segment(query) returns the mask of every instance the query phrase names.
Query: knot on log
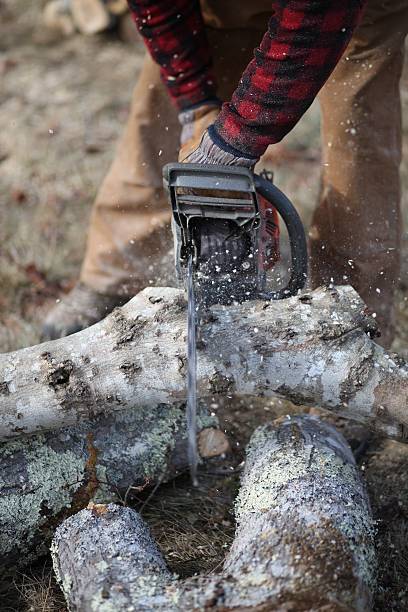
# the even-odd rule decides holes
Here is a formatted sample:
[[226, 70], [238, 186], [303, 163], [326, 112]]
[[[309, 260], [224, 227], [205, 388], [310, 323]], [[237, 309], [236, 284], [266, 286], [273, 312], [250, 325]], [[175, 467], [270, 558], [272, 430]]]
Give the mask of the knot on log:
[[61, 361], [56, 360], [49, 352], [44, 352], [41, 356], [44, 360], [46, 364], [46, 377], [48, 385], [58, 392], [61, 386], [66, 387], [69, 383], [71, 374], [74, 369], [74, 363], [69, 359], [65, 359]]

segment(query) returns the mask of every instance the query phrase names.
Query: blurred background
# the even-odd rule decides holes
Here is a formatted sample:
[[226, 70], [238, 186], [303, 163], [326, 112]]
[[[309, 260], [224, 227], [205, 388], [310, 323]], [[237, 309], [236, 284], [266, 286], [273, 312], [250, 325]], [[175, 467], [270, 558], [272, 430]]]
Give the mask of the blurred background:
[[[83, 254], [90, 211], [94, 196], [114, 154], [115, 143], [126, 120], [131, 93], [139, 71], [144, 51], [123, 0], [0, 0], [0, 349], [4, 352], [37, 343], [43, 318], [49, 307], [74, 285]], [[380, 584], [376, 604], [376, 610], [408, 610], [408, 446], [373, 439], [361, 465], [367, 480], [379, 528]], [[232, 537], [233, 525], [226, 502], [216, 497], [208, 505], [208, 489], [198, 499], [187, 495], [188, 482], [168, 489], [149, 504], [150, 519], [164, 551], [173, 554], [173, 565], [183, 574], [183, 567], [215, 567]], [[319, 190], [320, 157], [319, 134], [319, 109], [316, 103], [286, 140], [266, 154], [266, 165], [274, 170], [276, 183], [295, 203], [307, 224]], [[64, 605], [46, 562], [18, 576], [10, 587], [10, 597], [0, 602], [0, 610], [65, 610]], [[393, 348], [403, 355], [408, 354], [408, 67], [406, 63], [402, 86], [404, 126], [404, 157], [401, 169], [404, 219], [403, 271], [398, 296], [398, 337]], [[280, 401], [261, 406], [264, 415], [270, 417], [293, 409]], [[225, 417], [227, 425], [240, 441], [248, 424]], [[164, 506], [173, 513], [166, 525], [162, 512]], [[227, 496], [233, 497], [234, 483], [227, 487], [223, 484]]]

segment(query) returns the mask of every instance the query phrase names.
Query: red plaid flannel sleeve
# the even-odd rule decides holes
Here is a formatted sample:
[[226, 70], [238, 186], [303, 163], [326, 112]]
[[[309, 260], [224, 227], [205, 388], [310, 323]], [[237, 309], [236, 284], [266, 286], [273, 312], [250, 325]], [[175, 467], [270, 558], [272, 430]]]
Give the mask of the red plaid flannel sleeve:
[[[363, 5], [363, 0], [271, 0], [271, 18], [266, 32], [230, 101], [224, 104], [219, 117], [210, 132], [212, 137], [221, 147], [248, 157], [258, 157], [265, 151], [268, 145], [279, 141], [291, 130], [313, 101], [342, 55], [356, 25]], [[198, 0], [128, 0], [138, 27], [152, 56], [159, 65], [170, 94], [181, 110], [216, 97], [216, 87], [211, 65], [211, 55], [206, 37]]]
[[203, 101], [216, 98], [216, 86], [212, 66], [211, 54], [202, 17], [199, 0], [128, 0], [129, 6], [138, 29], [152, 57], [160, 65], [162, 78], [168, 89], [170, 96], [180, 110], [186, 109]]

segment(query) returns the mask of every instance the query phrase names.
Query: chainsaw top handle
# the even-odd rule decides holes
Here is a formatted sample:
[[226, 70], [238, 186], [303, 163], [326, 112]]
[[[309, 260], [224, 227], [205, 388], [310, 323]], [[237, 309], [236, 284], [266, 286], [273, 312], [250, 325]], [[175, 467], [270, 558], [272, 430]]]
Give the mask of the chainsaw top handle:
[[290, 201], [273, 183], [267, 174], [257, 176], [247, 168], [219, 165], [169, 163], [163, 169], [164, 186], [168, 190], [173, 211], [173, 218], [180, 227], [183, 235], [183, 241], [187, 248], [183, 256], [187, 259], [190, 253], [188, 245], [193, 244], [189, 231], [188, 219], [196, 217], [217, 217], [228, 218], [242, 224], [259, 223], [259, 210], [257, 194], [266, 199], [276, 210], [282, 219], [287, 229], [291, 251], [291, 272], [289, 280], [285, 287], [274, 292], [261, 292], [258, 298], [270, 300], [283, 299], [295, 294], [304, 287], [307, 277], [307, 249], [304, 228], [296, 209]]
[[259, 175], [254, 175], [255, 190], [263, 197], [276, 209], [286, 226], [289, 239], [291, 255], [291, 274], [287, 286], [275, 292], [265, 293], [260, 296], [265, 299], [273, 300], [282, 299], [294, 295], [305, 286], [307, 279], [307, 270], [308, 263], [306, 238], [303, 224], [297, 211], [294, 206], [285, 194], [273, 184], [272, 180]]

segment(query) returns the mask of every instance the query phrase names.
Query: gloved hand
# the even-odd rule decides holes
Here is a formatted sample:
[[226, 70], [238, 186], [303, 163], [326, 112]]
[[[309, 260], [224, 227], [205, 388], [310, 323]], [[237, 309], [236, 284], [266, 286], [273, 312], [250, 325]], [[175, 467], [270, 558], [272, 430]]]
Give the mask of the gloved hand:
[[[242, 262], [248, 254], [249, 245], [236, 232], [237, 227], [234, 222], [220, 219], [204, 219], [198, 225], [200, 229], [197, 238], [200, 245], [200, 261], [201, 271], [207, 274], [216, 274], [220, 271], [225, 274], [240, 266]], [[220, 106], [215, 103], [209, 103], [188, 111], [184, 111], [179, 114], [179, 120], [182, 126], [180, 141], [181, 146], [179, 156], [179, 161], [187, 163], [230, 164], [234, 163], [233, 156], [213, 145], [206, 129], [214, 123], [220, 111]], [[217, 190], [211, 190], [208, 195], [213, 196], [217, 194]], [[212, 151], [205, 152], [209, 146]]]
[[258, 160], [253, 158], [247, 158], [243, 156], [237, 155], [220, 147], [213, 139], [211, 135], [212, 130], [211, 127], [217, 118], [220, 111], [220, 106], [215, 103], [208, 103], [191, 110], [183, 111], [179, 114], [179, 120], [182, 126], [180, 141], [181, 146], [179, 154], [179, 161], [187, 163], [219, 164], [226, 165], [234, 165], [252, 168]]
[[179, 162], [184, 162], [189, 155], [197, 148], [207, 128], [214, 123], [220, 111], [220, 104], [214, 102], [205, 104], [193, 109], [180, 112], [178, 116], [182, 128], [180, 138]]

